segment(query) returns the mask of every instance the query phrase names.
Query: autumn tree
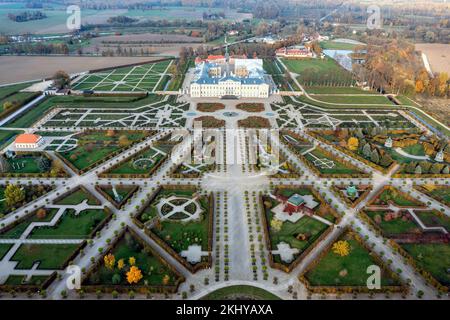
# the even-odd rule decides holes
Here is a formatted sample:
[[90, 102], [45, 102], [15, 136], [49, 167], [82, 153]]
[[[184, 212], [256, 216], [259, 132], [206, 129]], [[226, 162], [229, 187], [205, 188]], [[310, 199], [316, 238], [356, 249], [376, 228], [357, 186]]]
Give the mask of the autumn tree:
[[115, 256], [110, 253], [104, 256], [104, 261], [105, 267], [112, 270], [114, 268], [115, 262]]
[[166, 274], [166, 276], [165, 274], [162, 280], [162, 284], [165, 285], [169, 284], [170, 278], [170, 276]]
[[24, 189], [19, 185], [9, 184], [5, 189], [4, 193], [5, 199], [6, 204], [11, 207], [13, 207], [21, 203], [25, 200], [25, 196], [26, 196]]
[[53, 84], [57, 89], [61, 89], [68, 88], [70, 85], [70, 76], [64, 71], [60, 70], [56, 72], [53, 77]]
[[340, 240], [333, 244], [332, 249], [333, 252], [341, 257], [349, 255], [350, 251], [350, 246], [348, 242], [343, 240]]
[[141, 270], [137, 267], [135, 266], [131, 266], [130, 270], [126, 273], [127, 279], [127, 280], [129, 284], [138, 283], [143, 277]]
[[126, 135], [123, 135], [119, 137], [119, 141], [118, 142], [120, 147], [126, 147], [130, 145], [131, 143], [131, 142]]
[[350, 137], [348, 140], [347, 145], [350, 150], [354, 151], [358, 149], [359, 144], [359, 140], [355, 137]]

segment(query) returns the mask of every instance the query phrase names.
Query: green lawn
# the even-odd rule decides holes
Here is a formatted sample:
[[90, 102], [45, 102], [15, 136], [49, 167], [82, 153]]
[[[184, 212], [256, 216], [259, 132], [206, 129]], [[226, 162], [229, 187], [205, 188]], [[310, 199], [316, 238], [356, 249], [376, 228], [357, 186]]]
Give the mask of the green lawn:
[[282, 60], [289, 70], [300, 75], [298, 80], [304, 84], [310, 86], [329, 84], [332, 83], [338, 85], [347, 86], [353, 83], [351, 73], [343, 68], [331, 58], [327, 57], [323, 59], [296, 59], [298, 60], [282, 59]]
[[100, 204], [98, 200], [90, 194], [86, 193], [83, 189], [77, 189], [76, 191], [70, 194], [66, 197], [65, 197], [54, 204], [61, 205], [77, 205], [81, 203], [85, 200], [88, 199], [87, 205], [98, 205]]
[[0, 244], [0, 260], [2, 260], [2, 259], [10, 249], [13, 245], [14, 244]]
[[447, 244], [402, 244], [401, 246], [412, 256], [420, 267], [432, 274], [432, 276], [444, 286], [450, 286], [450, 275], [447, 271], [450, 265], [450, 246]]
[[[278, 244], [282, 242], [288, 243], [292, 248], [296, 248], [300, 250], [300, 253], [312, 244], [329, 226], [317, 220], [307, 216], [305, 216], [294, 223], [288, 221], [284, 222], [280, 231], [276, 231], [272, 229], [270, 233], [271, 239], [272, 249], [276, 250]], [[310, 238], [304, 242], [295, 238], [299, 234], [309, 234]]]
[[26, 276], [20, 275], [10, 275], [7, 279], [4, 285], [13, 285], [17, 286], [24, 285], [40, 286], [50, 277], [48, 276], [33, 276], [28, 280], [30, 281], [25, 282], [26, 278]]
[[9, 164], [9, 168], [8, 173], [25, 174], [31, 174], [46, 173], [51, 170], [51, 165], [47, 170], [43, 170], [43, 168], [38, 166], [38, 160], [41, 158], [45, 159], [47, 157], [41, 153], [29, 153], [25, 154], [19, 155], [12, 159], [7, 159], [7, 163]]
[[[134, 186], [128, 186], [116, 185], [115, 187], [117, 194], [121, 197], [119, 198], [124, 199], [128, 197], [129, 195], [135, 188]], [[112, 186], [101, 186], [100, 188], [106, 193], [113, 199], [115, 200], [115, 195]]]
[[356, 95], [348, 96], [342, 95], [344, 96], [338, 95], [321, 95], [317, 94], [311, 97], [320, 101], [338, 104], [365, 104], [363, 105], [373, 104], [394, 105], [389, 99], [384, 96], [380, 95]]
[[393, 219], [389, 221], [385, 221], [384, 218], [387, 212], [381, 211], [366, 211], [367, 215], [374, 221], [376, 216], [381, 216], [381, 222], [377, 225], [382, 229], [385, 234], [392, 235], [396, 235], [406, 233], [412, 233], [420, 229], [419, 227], [414, 221], [408, 220], [405, 221], [400, 218]]
[[154, 233], [172, 247], [175, 251], [179, 253], [182, 251], [187, 249], [190, 245], [197, 244], [201, 246], [203, 251], [208, 251], [209, 220], [213, 218], [208, 214], [208, 200], [201, 197], [200, 202], [203, 209], [203, 213], [201, 219], [184, 223], [177, 222], [176, 220], [167, 220], [161, 221], [161, 228], [153, 228], [152, 231]]
[[29, 87], [34, 83], [32, 82], [28, 82], [30, 83], [26, 83], [16, 84], [0, 87], [0, 100], [2, 100], [10, 96], [19, 91]]
[[324, 49], [327, 50], [353, 50], [360, 45], [355, 44], [342, 42], [338, 42], [330, 40], [331, 41], [324, 41], [320, 42], [320, 46]]
[[[166, 157], [161, 154], [155, 155], [158, 153], [154, 150], [150, 148], [145, 151], [116, 167], [107, 172], [110, 174], [137, 174], [142, 175], [147, 174]], [[160, 148], [158, 145], [157, 149], [167, 153], [168, 152], [167, 148]], [[152, 159], [153, 163], [147, 162], [149, 160], [139, 160], [141, 159]]]
[[12, 258], [11, 261], [18, 261], [17, 269], [31, 269], [35, 262], [40, 262], [38, 269], [57, 269], [59, 270], [63, 268], [63, 264], [68, 257], [78, 248], [79, 244], [22, 244]]
[[403, 194], [396, 189], [394, 188], [387, 188], [382, 191], [382, 192], [376, 199], [374, 202], [375, 205], [379, 204], [383, 205], [387, 205], [389, 201], [391, 201], [395, 204], [399, 206], [419, 206], [422, 204], [418, 201], [413, 200], [415, 199], [411, 199], [406, 198]]
[[208, 294], [200, 300], [235, 300], [240, 298], [240, 300], [281, 300], [279, 297], [265, 290], [255, 287], [243, 285], [238, 285], [234, 286], [231, 286], [219, 289]]
[[0, 130], [0, 149], [2, 149], [8, 145], [13, 142], [14, 138], [18, 135], [24, 132], [25, 131], [19, 130]]
[[[358, 174], [365, 173], [353, 166], [347, 165], [335, 158], [330, 158], [325, 154], [318, 148], [317, 148], [311, 152], [304, 155], [305, 158], [323, 174]], [[320, 167], [319, 165], [314, 165], [314, 161], [318, 160], [315, 158], [327, 160], [332, 160], [334, 164], [333, 168], [328, 168], [325, 166]]]
[[17, 92], [3, 99], [0, 99], [0, 112], [1, 112], [5, 111], [4, 106], [5, 103], [8, 102], [12, 103], [14, 107], [19, 106], [21, 106], [30, 101], [35, 97], [36, 97], [40, 94], [39, 93], [33, 92]]
[[367, 94], [377, 95], [377, 93], [373, 91], [365, 91], [358, 87], [340, 87], [320, 86], [308, 86], [304, 89], [310, 94], [356, 94], [369, 95]]
[[429, 210], [431, 211], [416, 211], [415, 213], [424, 224], [429, 227], [441, 226], [445, 228], [450, 232], [450, 218], [443, 213], [437, 211], [433, 211]]
[[[313, 269], [307, 272], [305, 276], [312, 286], [366, 286], [368, 277], [367, 268], [372, 265], [376, 264], [373, 258], [365, 248], [355, 240], [346, 235], [345, 239], [349, 244], [351, 249], [349, 255], [343, 257], [334, 253], [331, 249], [319, 262]], [[398, 285], [398, 282], [383, 273], [381, 279], [381, 283], [383, 286], [390, 285]]]
[[8, 231], [2, 234], [0, 234], [0, 238], [7, 239], [18, 239], [32, 222], [49, 222], [54, 217], [58, 210], [59, 209], [46, 209], [47, 213], [46, 217], [44, 218], [38, 218], [35, 214], [31, 216]]
[[35, 228], [33, 230], [29, 237], [31, 239], [83, 239], [88, 237], [94, 230], [108, 215], [102, 210], [97, 210], [87, 209], [76, 214], [74, 210], [67, 210], [54, 227], [46, 227], [46, 226]]
[[[129, 267], [128, 259], [133, 256], [136, 260], [135, 266], [139, 268], [142, 272], [143, 276], [138, 285], [146, 284], [152, 286], [156, 286], [163, 285], [163, 280], [164, 276], [169, 275], [169, 280], [168, 285], [173, 285], [179, 277], [174, 273], [155, 256], [149, 251], [143, 248], [141, 244], [128, 232], [124, 237], [120, 239], [110, 253], [114, 255], [116, 262], [113, 270], [109, 269], [102, 263], [99, 269], [88, 277], [86, 284], [91, 285], [113, 285], [112, 279], [115, 274], [119, 275], [120, 279], [119, 285], [129, 285], [126, 279], [126, 272]], [[120, 259], [123, 259], [126, 265], [122, 270], [118, 270], [117, 263]]]

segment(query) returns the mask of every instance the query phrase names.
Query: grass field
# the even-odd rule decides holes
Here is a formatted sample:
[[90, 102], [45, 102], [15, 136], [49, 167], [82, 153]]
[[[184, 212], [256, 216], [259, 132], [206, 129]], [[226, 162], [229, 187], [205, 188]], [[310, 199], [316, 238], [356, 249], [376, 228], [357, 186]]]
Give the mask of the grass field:
[[333, 103], [338, 104], [361, 104], [366, 105], [373, 104], [394, 105], [394, 103], [384, 96], [380, 95], [362, 95], [358, 96], [352, 95], [353, 96], [329, 95], [321, 95], [317, 94], [311, 97], [315, 99], [325, 102]]
[[33, 215], [28, 218], [15, 226], [8, 231], [1, 234], [0, 233], [0, 238], [7, 239], [16, 239], [20, 238], [20, 237], [29, 225], [34, 222], [49, 222], [54, 217], [58, 210], [56, 209], [46, 209], [47, 213], [45, 217], [46, 218], [39, 218], [35, 215]]
[[342, 87], [322, 86], [307, 86], [303, 88], [310, 94], [352, 94], [357, 95], [355, 94], [367, 95], [371, 94], [376, 95], [379, 93], [373, 91], [369, 91], [363, 90], [361, 88], [357, 87]]
[[19, 262], [16, 267], [18, 269], [31, 269], [36, 262], [40, 262], [38, 269], [55, 269], [59, 270], [63, 268], [63, 264], [78, 247], [78, 244], [22, 244], [11, 259], [13, 261], [17, 261]]
[[96, 91], [127, 92], [150, 92], [154, 91], [156, 87], [161, 88], [158, 84], [162, 81], [167, 81], [167, 79], [162, 79], [162, 75], [170, 64], [170, 60], [160, 62], [145, 64], [137, 66], [126, 67], [102, 71], [96, 73], [88, 74], [72, 85], [73, 90], [92, 90]]
[[99, 201], [89, 194], [82, 189], [78, 189], [62, 199], [56, 202], [55, 204], [60, 205], [77, 205], [81, 203], [85, 200], [87, 199], [88, 200], [87, 204], [90, 205], [99, 205]]
[[407, 233], [412, 233], [418, 230], [419, 226], [411, 220], [405, 220], [398, 218], [387, 221], [384, 218], [388, 212], [380, 211], [367, 211], [366, 213], [374, 222], [376, 216], [381, 216], [381, 221], [378, 225], [385, 234], [391, 235], [395, 235]]
[[[334, 157], [330, 157], [326, 155], [322, 149], [317, 148], [303, 156], [315, 167], [323, 174], [360, 174], [365, 172], [360, 170], [353, 166], [345, 164], [338, 159]], [[314, 163], [321, 160], [326, 161], [332, 161], [333, 165], [330, 169], [326, 165], [314, 164]]]
[[11, 143], [15, 137], [19, 134], [23, 133], [25, 131], [19, 130], [0, 130], [0, 149], [2, 149]]
[[0, 259], [1, 261], [4, 256], [10, 249], [13, 245], [11, 244], [0, 244]]
[[[367, 250], [359, 243], [348, 235], [341, 238], [350, 244], [350, 251], [349, 255], [343, 257], [335, 253], [330, 250], [311, 270], [307, 272], [305, 276], [312, 286], [366, 286], [368, 277], [367, 268], [372, 265], [376, 264], [374, 260]], [[387, 275], [382, 273], [381, 281], [381, 285], [398, 285], [398, 282], [391, 278]]]
[[96, 226], [100, 224], [107, 216], [105, 211], [88, 209], [80, 212], [76, 214], [74, 210], [68, 210], [62, 215], [60, 219], [54, 227], [46, 227], [46, 226], [35, 228], [29, 236], [30, 239], [85, 239], [92, 233]]
[[[146, 150], [133, 157], [127, 161], [113, 168], [106, 173], [113, 175], [128, 174], [143, 175], [147, 174], [156, 166], [165, 159], [164, 155], [151, 148]], [[171, 149], [172, 146], [166, 145], [162, 145], [160, 146], [156, 146], [157, 149], [167, 154]]]
[[385, 188], [378, 197], [374, 200], [374, 204], [376, 204], [387, 205], [389, 201], [392, 201], [395, 205], [400, 206], [419, 206], [422, 204], [418, 201], [413, 200], [415, 199], [410, 199], [405, 196], [396, 189], [392, 188]]
[[353, 50], [358, 46], [357, 44], [341, 42], [331, 41], [322, 41], [321, 43], [320, 41], [320, 45], [323, 49], [334, 50]]
[[279, 297], [265, 290], [255, 287], [243, 285], [238, 285], [234, 286], [231, 286], [219, 289], [208, 294], [200, 300], [233, 300], [241, 298], [243, 299], [258, 300], [281, 300]]
[[447, 271], [450, 264], [450, 246], [447, 244], [402, 244], [401, 246], [412, 256], [413, 256], [417, 264], [422, 268], [430, 272], [432, 276], [444, 286], [450, 286], [450, 275]]
[[333, 59], [327, 57], [323, 59], [306, 59], [296, 60], [284, 59], [282, 60], [290, 71], [299, 74], [298, 80], [303, 84], [310, 86], [321, 85], [329, 85], [333, 84], [337, 85], [346, 86], [353, 83], [351, 73], [346, 70], [337, 64]]

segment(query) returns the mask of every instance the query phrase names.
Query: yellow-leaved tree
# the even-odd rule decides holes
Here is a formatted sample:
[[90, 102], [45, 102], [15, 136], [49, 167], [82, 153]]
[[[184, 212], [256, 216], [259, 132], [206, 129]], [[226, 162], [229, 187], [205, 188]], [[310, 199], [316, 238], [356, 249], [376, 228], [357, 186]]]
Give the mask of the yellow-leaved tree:
[[118, 260], [117, 266], [119, 270], [122, 270], [125, 264], [123, 259], [119, 259], [121, 260]]
[[359, 144], [359, 140], [355, 137], [350, 137], [348, 140], [347, 145], [350, 150], [354, 151], [358, 149]]
[[113, 269], [115, 264], [115, 257], [111, 253], [109, 254], [104, 256], [104, 263], [107, 269]]
[[277, 232], [281, 230], [283, 223], [284, 222], [275, 218], [273, 219], [272, 219], [270, 223], [271, 227], [274, 231], [278, 231]]
[[350, 252], [350, 246], [348, 242], [346, 241], [340, 240], [333, 244], [332, 249], [334, 253], [340, 256], [347, 256]]
[[163, 285], [167, 285], [168, 284], [170, 280], [170, 276], [166, 274], [163, 278], [162, 281]]
[[134, 266], [132, 266], [128, 272], [126, 274], [128, 283], [130, 284], [137, 283], [141, 280], [143, 276], [141, 271], [138, 267]]

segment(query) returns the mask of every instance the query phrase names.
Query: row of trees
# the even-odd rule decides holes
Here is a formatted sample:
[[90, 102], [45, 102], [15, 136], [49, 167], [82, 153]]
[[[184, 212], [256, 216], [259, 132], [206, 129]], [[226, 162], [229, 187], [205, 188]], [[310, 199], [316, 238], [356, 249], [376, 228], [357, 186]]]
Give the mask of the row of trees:
[[14, 13], [9, 13], [8, 16], [9, 19], [15, 22], [23, 22], [35, 20], [39, 20], [47, 18], [46, 14], [40, 11], [24, 11], [26, 12]]

